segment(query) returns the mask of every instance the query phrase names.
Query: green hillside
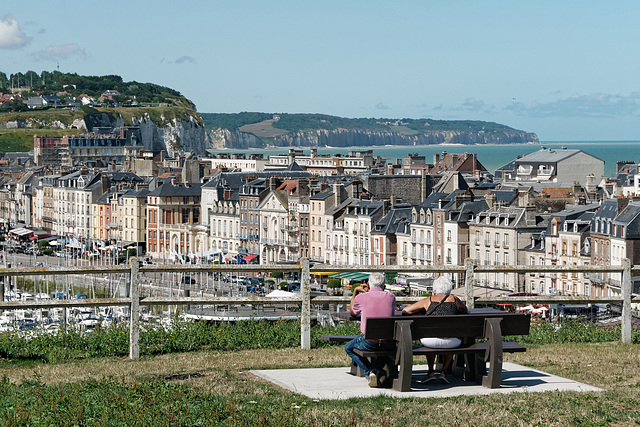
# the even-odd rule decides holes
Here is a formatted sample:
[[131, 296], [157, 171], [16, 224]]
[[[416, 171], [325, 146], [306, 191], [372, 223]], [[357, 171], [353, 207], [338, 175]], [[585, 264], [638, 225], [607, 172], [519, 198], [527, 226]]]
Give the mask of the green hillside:
[[[272, 122], [271, 127], [289, 132], [312, 131], [320, 129], [329, 130], [340, 129], [378, 132], [382, 131], [391, 132], [407, 135], [444, 131], [451, 131], [489, 133], [518, 132], [516, 130], [507, 126], [492, 122], [459, 120], [408, 119], [372, 118], [346, 118], [321, 114], [293, 114], [281, 113], [279, 120]], [[272, 113], [244, 112], [235, 114], [215, 113], [201, 113], [205, 126], [209, 129], [224, 128], [232, 130], [240, 128], [244, 126], [267, 121], [273, 117]]]
[[6, 91], [11, 88], [18, 88], [25, 98], [39, 94], [52, 95], [60, 93], [63, 101], [67, 97], [78, 97], [83, 94], [88, 95], [97, 99], [107, 90], [117, 90], [121, 95], [114, 96], [113, 103], [124, 105], [134, 101], [140, 104], [167, 104], [195, 109], [195, 105], [187, 99], [177, 90], [151, 83], [143, 83], [135, 81], [126, 82], [119, 76], [115, 75], [93, 76], [84, 76], [73, 73], [64, 73], [57, 71], [43, 71], [39, 73], [30, 70], [25, 73], [16, 73], [9, 75], [0, 71], [0, 91]]

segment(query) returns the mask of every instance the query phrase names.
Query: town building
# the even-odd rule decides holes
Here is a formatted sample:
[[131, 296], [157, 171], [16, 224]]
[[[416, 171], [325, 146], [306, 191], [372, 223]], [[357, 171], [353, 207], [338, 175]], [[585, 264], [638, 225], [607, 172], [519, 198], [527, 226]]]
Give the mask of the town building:
[[604, 161], [580, 150], [563, 148], [559, 149], [550, 149], [544, 148], [528, 155], [520, 157], [496, 170], [494, 175], [496, 180], [500, 180], [504, 183], [522, 181], [565, 183], [571, 184], [577, 182], [584, 186], [587, 184], [587, 175], [593, 175], [597, 178], [604, 176]]

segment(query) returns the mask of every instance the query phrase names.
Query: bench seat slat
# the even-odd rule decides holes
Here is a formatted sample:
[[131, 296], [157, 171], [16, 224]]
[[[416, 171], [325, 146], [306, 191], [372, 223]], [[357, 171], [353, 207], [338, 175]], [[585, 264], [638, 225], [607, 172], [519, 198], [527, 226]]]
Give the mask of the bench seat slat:
[[[457, 354], [467, 354], [484, 353], [487, 349], [487, 343], [476, 343], [469, 346], [454, 348], [443, 348], [417, 347], [413, 349], [413, 355], [440, 355], [456, 353]], [[369, 351], [356, 349], [354, 352], [364, 357], [395, 357], [396, 351], [394, 350], [385, 350]], [[503, 352], [513, 353], [522, 352], [526, 352], [526, 348], [516, 342], [503, 342]]]
[[348, 342], [358, 337], [358, 335], [324, 335], [320, 337], [320, 338], [325, 341], [334, 342]]

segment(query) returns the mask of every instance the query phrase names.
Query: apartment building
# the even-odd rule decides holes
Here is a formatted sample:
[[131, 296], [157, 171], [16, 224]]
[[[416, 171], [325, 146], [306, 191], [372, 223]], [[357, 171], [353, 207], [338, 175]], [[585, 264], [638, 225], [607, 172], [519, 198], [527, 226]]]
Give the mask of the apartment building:
[[496, 170], [494, 176], [504, 182], [527, 181], [563, 183], [571, 184], [578, 181], [584, 187], [587, 183], [587, 176], [592, 175], [597, 179], [604, 176], [604, 161], [580, 150], [572, 149], [551, 149], [544, 148], [528, 155], [518, 158]]
[[383, 202], [378, 200], [357, 200], [348, 204], [344, 216], [344, 224], [345, 242], [347, 259], [346, 263], [350, 265], [368, 265], [371, 259], [371, 233], [377, 222], [383, 217]]
[[369, 263], [372, 265], [396, 265], [398, 260], [398, 242], [397, 231], [402, 233], [405, 229], [406, 225], [410, 223], [412, 211], [411, 205], [405, 204], [396, 206], [394, 202], [390, 202], [390, 209], [374, 226], [371, 232], [371, 251]]
[[[532, 234], [544, 230], [548, 222], [548, 217], [535, 214], [535, 206], [517, 207], [509, 207], [495, 206], [486, 211], [480, 213], [469, 224], [469, 236], [470, 256], [478, 264], [496, 266], [503, 266], [518, 265], [524, 261], [519, 258], [524, 256], [522, 250], [530, 244]], [[480, 285], [500, 289], [509, 290], [515, 292], [524, 292], [525, 280], [523, 273], [503, 272], [477, 274], [476, 279]]]
[[124, 228], [122, 237], [125, 242], [135, 242], [138, 249], [138, 253], [146, 253], [146, 247], [147, 213], [147, 197], [150, 191], [146, 188], [141, 186], [137, 188], [126, 191], [121, 197], [122, 205], [122, 215]]
[[265, 178], [258, 178], [242, 186], [239, 193], [240, 215], [240, 235], [241, 247], [246, 248], [249, 255], [260, 256], [260, 232], [261, 234], [260, 221], [261, 216], [258, 207], [261, 202], [268, 193], [267, 184]]
[[[229, 189], [223, 189], [224, 196], [215, 201], [207, 205], [208, 227], [209, 241], [200, 252], [196, 250], [196, 254], [209, 250], [215, 252], [221, 252], [228, 262], [237, 262], [241, 251], [241, 238], [240, 233], [241, 227], [240, 204], [239, 194]], [[206, 231], [207, 227], [201, 226]]]
[[202, 235], [203, 231], [200, 227], [201, 197], [201, 190], [202, 184], [196, 183], [178, 183], [171, 181], [165, 183], [150, 191], [147, 197], [147, 251], [153, 258], [162, 259], [173, 259], [183, 257], [193, 253], [197, 250], [196, 245], [196, 240], [202, 241]]
[[284, 262], [297, 262], [299, 258], [298, 251], [297, 219], [290, 210], [288, 198], [288, 191], [294, 191], [295, 185], [290, 182], [282, 187], [280, 187], [277, 179], [273, 176], [270, 180], [270, 191], [259, 205], [261, 230], [260, 237], [260, 252], [262, 260], [267, 263]]
[[[603, 201], [592, 219], [590, 232], [591, 240], [591, 265], [611, 265], [611, 238], [613, 230], [613, 222], [617, 216], [626, 206], [630, 199], [626, 198], [620, 198], [616, 199], [607, 199]], [[589, 276], [592, 286], [592, 295], [597, 296], [606, 296], [610, 295], [610, 289], [611, 279], [619, 280], [619, 275], [614, 277], [610, 274], [606, 273], [594, 273]]]
[[[549, 265], [578, 266], [591, 264], [591, 250], [590, 225], [598, 205], [587, 205], [572, 208], [553, 214], [543, 236], [544, 240], [545, 255], [544, 264]], [[564, 295], [591, 295], [591, 289], [589, 276], [583, 273], [573, 272], [546, 274], [545, 280], [546, 286], [538, 289], [538, 293]]]

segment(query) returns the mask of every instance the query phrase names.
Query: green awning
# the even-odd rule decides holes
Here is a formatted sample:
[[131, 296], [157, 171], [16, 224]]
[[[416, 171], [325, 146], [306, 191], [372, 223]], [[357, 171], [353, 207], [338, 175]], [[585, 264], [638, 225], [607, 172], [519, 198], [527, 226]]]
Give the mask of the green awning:
[[333, 278], [346, 279], [359, 281], [360, 280], [367, 280], [369, 277], [370, 273], [352, 272], [344, 272], [340, 273], [337, 273], [329, 276]]

